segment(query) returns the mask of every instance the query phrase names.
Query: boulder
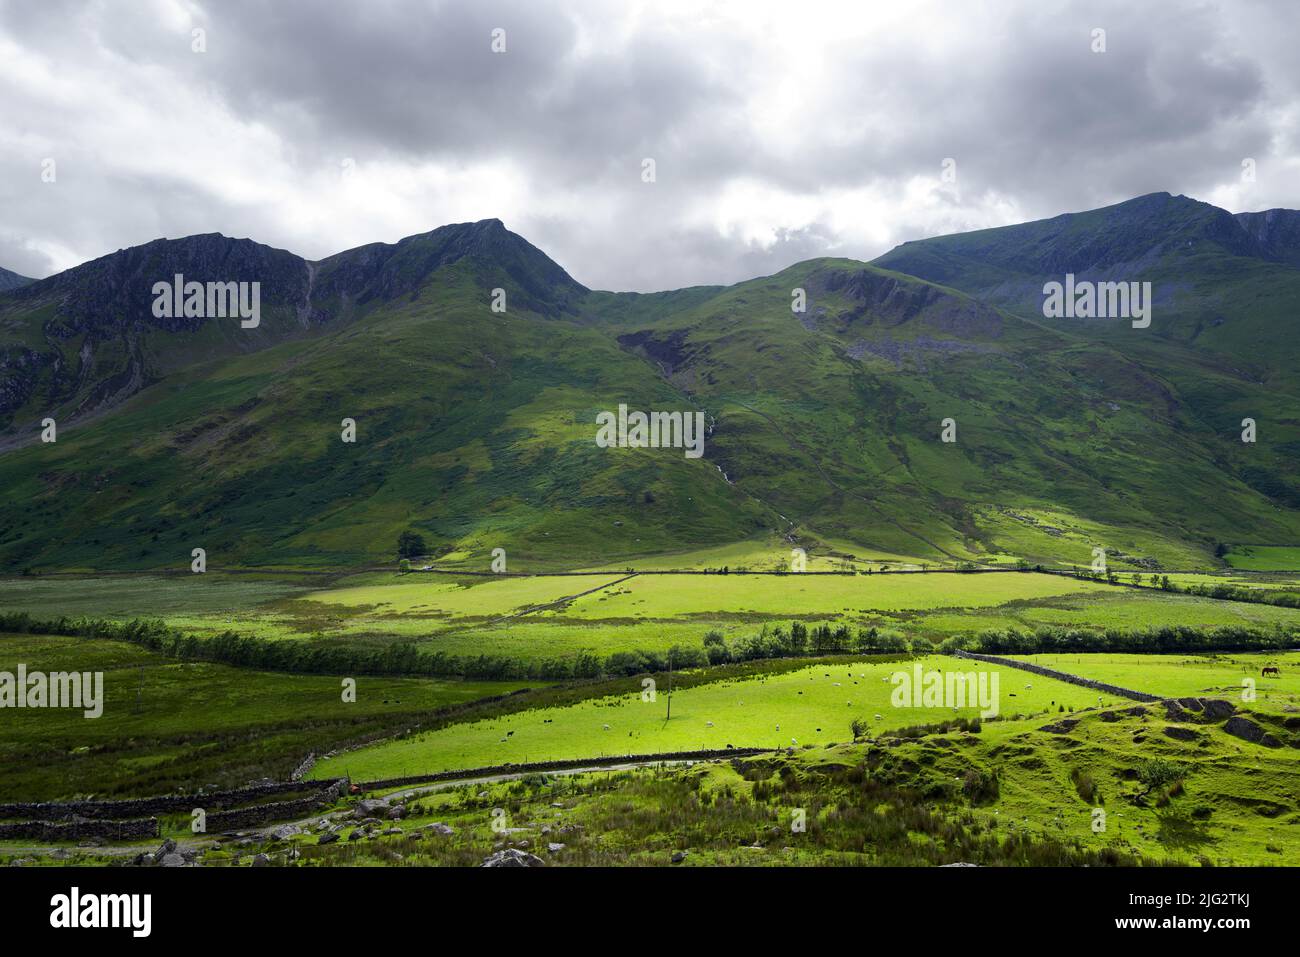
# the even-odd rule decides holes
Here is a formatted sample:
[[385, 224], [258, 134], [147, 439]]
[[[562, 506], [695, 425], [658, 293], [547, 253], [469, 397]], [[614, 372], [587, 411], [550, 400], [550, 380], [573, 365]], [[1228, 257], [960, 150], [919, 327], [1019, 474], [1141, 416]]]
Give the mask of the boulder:
[[182, 855], [173, 851], [162, 856], [160, 860], [161, 867], [180, 867], [185, 865], [185, 860]]
[[339, 834], [335, 831], [332, 830], [320, 835], [317, 842], [318, 845], [326, 845], [335, 842], [339, 840]]
[[260, 853], [255, 855], [251, 863], [253, 867], [263, 867], [271, 865], [271, 859], [266, 853]]
[[687, 856], [687, 852], [684, 850], [679, 850], [672, 855], [671, 860], [672, 864], [678, 864], [683, 862]]
[[552, 842], [547, 845], [548, 852], [554, 854], [564, 849], [566, 845], [563, 843], [558, 843]]
[[482, 867], [531, 867], [544, 866], [544, 861], [540, 858], [525, 851], [513, 848], [507, 848], [495, 852], [483, 862]]
[[296, 826], [291, 824], [286, 824], [273, 829], [270, 833], [271, 837], [277, 840], [284, 841], [300, 833], [300, 829]]

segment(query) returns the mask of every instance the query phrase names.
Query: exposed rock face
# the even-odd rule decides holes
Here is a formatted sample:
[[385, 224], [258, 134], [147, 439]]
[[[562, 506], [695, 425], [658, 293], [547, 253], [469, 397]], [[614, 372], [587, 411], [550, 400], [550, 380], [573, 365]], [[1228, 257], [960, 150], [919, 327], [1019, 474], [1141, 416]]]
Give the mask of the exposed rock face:
[[1176, 740], [1185, 741], [1192, 741], [1199, 738], [1199, 734], [1193, 729], [1185, 727], [1171, 725], [1164, 728], [1165, 735]]
[[1267, 256], [1296, 265], [1300, 265], [1300, 211], [1284, 209], [1272, 209], [1268, 211], [1240, 213], [1235, 215], [1236, 222], [1256, 241]]
[[1220, 699], [1202, 699], [1204, 706], [1205, 713], [1210, 717], [1216, 720], [1220, 720], [1232, 716], [1236, 711], [1236, 707], [1231, 702]]

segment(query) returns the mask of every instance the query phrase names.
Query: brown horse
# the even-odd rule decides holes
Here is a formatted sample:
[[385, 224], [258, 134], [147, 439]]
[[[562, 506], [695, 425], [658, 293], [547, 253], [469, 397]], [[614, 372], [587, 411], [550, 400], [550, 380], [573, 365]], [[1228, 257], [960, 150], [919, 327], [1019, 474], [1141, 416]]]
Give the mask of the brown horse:
[[1280, 668], [1276, 666], [1267, 666], [1262, 669], [1261, 675], [1264, 676], [1272, 675], [1280, 677]]

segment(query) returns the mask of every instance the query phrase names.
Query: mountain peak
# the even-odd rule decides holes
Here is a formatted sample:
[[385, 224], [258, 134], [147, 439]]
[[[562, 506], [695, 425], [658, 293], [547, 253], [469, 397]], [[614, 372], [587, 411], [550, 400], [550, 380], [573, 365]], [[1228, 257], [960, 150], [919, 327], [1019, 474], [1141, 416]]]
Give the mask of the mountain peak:
[[0, 267], [0, 293], [32, 283], [34, 280], [11, 271]]
[[375, 299], [388, 299], [415, 294], [432, 273], [442, 268], [464, 263], [495, 284], [513, 283], [516, 288], [513, 301], [521, 308], [550, 316], [574, 313], [577, 299], [588, 291], [548, 256], [519, 235], [507, 229], [501, 219], [492, 218], [471, 222], [444, 225], [426, 233], [406, 237], [393, 244], [373, 243], [336, 254], [317, 263], [319, 274], [317, 289], [324, 296], [342, 295], [362, 303]]

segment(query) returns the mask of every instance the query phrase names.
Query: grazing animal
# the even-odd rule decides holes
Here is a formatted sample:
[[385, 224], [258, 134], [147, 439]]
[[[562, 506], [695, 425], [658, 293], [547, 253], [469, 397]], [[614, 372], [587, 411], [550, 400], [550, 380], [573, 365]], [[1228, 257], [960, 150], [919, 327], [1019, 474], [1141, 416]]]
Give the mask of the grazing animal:
[[1276, 666], [1267, 666], [1262, 669], [1261, 675], [1263, 676], [1272, 675], [1280, 677], [1280, 668]]

